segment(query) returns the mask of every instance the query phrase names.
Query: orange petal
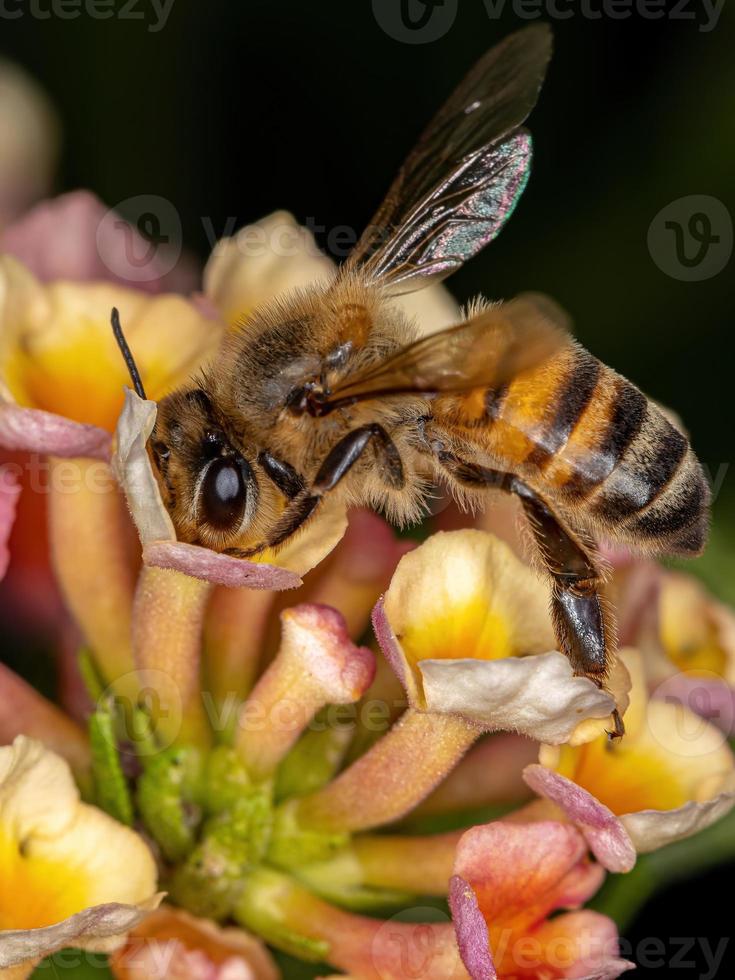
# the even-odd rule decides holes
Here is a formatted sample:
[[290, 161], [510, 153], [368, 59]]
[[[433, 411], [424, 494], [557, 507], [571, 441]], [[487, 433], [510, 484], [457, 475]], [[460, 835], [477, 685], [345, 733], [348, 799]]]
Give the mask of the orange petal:
[[530, 824], [516, 824], [497, 822], [475, 827], [465, 833], [458, 846], [454, 872], [470, 884], [477, 896], [479, 906], [492, 931], [507, 926], [518, 932], [539, 922], [555, 909], [579, 905], [598, 889], [602, 870], [586, 863], [587, 846], [581, 834], [572, 826], [553, 821], [542, 821]]
[[250, 980], [278, 980], [279, 972], [265, 945], [257, 938], [239, 929], [221, 928], [211, 921], [194, 917], [183, 911], [164, 905], [151, 914], [131, 931], [125, 946], [114, 954], [110, 964], [114, 976], [120, 980], [193, 980], [199, 978], [210, 980], [224, 980], [228, 977], [246, 977]]

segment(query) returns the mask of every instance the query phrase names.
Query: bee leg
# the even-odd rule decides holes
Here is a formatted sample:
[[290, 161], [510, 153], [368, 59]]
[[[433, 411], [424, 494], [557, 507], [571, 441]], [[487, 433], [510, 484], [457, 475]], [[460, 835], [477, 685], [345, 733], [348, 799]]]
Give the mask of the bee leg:
[[267, 548], [279, 545], [299, 529], [311, 515], [326, 494], [336, 487], [362, 455], [370, 444], [374, 444], [383, 458], [385, 480], [394, 489], [400, 489], [405, 482], [402, 460], [394, 443], [383, 427], [375, 422], [355, 429], [348, 433], [330, 450], [318, 470], [312, 486], [306, 486], [291, 500], [273, 529], [267, 540], [244, 553], [238, 552], [241, 557], [251, 556]]
[[258, 462], [266, 474], [281, 492], [290, 500], [297, 496], [304, 488], [304, 479], [291, 465], [264, 450], [258, 456]]
[[[595, 562], [593, 547], [586, 543], [582, 545], [538, 494], [514, 474], [487, 468], [475, 463], [464, 460], [436, 445], [435, 458], [450, 476], [465, 486], [494, 488], [518, 495], [530, 525], [541, 561], [551, 580], [552, 603], [551, 607], [554, 630], [562, 652], [568, 657], [576, 674], [587, 677], [603, 688], [607, 677], [610, 652], [614, 646], [614, 630], [609, 610], [605, 607], [601, 592], [605, 581]], [[619, 713], [615, 710], [613, 717], [615, 727], [610, 737], [620, 737], [625, 731]]]
[[376, 423], [371, 423], [353, 430], [343, 437], [329, 452], [317, 472], [312, 489], [322, 495], [335, 487], [350, 470], [371, 443], [375, 444], [382, 458], [386, 482], [393, 488], [401, 489], [405, 482], [402, 460], [394, 443], [383, 427]]
[[583, 546], [570, 531], [566, 529], [544, 500], [517, 477], [511, 476], [509, 490], [519, 496], [532, 531], [540, 558], [552, 581], [552, 617], [555, 631], [563, 652], [567, 655], [575, 671], [588, 677], [603, 687], [608, 671], [609, 652], [612, 645], [612, 625], [608, 623], [601, 593], [604, 581], [589, 547]]

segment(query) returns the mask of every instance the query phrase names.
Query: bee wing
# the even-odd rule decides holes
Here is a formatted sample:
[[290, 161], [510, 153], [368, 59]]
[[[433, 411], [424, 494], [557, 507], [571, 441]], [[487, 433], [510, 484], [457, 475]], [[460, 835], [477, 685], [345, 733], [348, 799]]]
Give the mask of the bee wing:
[[379, 364], [335, 387], [327, 403], [359, 401], [403, 394], [435, 394], [467, 391], [479, 387], [497, 388], [507, 383], [523, 371], [536, 366], [571, 341], [565, 329], [566, 316], [548, 297], [528, 294], [502, 304], [488, 308], [464, 322], [415, 341]]
[[480, 60], [433, 119], [398, 174], [386, 198], [348, 260], [350, 264], [360, 263], [371, 276], [382, 279], [397, 292], [407, 292], [449, 275], [496, 236], [512, 212], [529, 176], [531, 157], [531, 135], [519, 128], [535, 104], [551, 53], [551, 33], [547, 25], [535, 25], [510, 35]]

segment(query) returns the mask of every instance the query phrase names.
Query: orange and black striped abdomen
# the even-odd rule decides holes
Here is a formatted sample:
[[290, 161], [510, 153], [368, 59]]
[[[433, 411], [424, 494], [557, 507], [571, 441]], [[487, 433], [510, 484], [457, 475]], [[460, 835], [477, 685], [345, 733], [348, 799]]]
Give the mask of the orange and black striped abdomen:
[[633, 384], [607, 367], [578, 345], [573, 343], [532, 372], [527, 372], [500, 391], [482, 392], [483, 406], [478, 392], [464, 398], [464, 422], [456, 418], [466, 435], [537, 489], [556, 508], [607, 537], [628, 542], [646, 551], [676, 554], [696, 554], [703, 548], [708, 523], [709, 487], [685, 436]]

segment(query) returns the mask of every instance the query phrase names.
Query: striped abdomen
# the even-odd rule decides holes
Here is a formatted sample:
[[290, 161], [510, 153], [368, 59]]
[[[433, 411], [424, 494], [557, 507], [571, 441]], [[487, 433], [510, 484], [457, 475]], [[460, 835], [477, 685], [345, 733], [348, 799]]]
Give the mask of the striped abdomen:
[[465, 427], [465, 433], [539, 490], [558, 509], [571, 514], [609, 538], [627, 541], [643, 550], [688, 555], [701, 552], [706, 538], [710, 493], [704, 474], [684, 435], [633, 385], [574, 343], [536, 370], [524, 374], [499, 392], [475, 393], [462, 399], [463, 407], [454, 420]]

